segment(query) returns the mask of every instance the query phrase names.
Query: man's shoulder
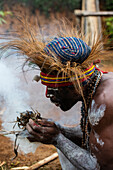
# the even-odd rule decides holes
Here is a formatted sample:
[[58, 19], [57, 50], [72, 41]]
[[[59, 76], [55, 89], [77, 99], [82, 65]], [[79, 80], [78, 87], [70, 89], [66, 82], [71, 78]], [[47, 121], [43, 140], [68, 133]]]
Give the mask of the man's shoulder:
[[95, 102], [99, 104], [110, 104], [110, 102], [113, 106], [113, 73], [109, 73], [109, 74], [104, 75], [103, 74], [102, 79], [98, 88], [97, 89], [95, 94], [94, 97]]
[[113, 72], [109, 72], [107, 73], [102, 75], [102, 80], [101, 78], [102, 82], [104, 81], [108, 81], [113, 79]]

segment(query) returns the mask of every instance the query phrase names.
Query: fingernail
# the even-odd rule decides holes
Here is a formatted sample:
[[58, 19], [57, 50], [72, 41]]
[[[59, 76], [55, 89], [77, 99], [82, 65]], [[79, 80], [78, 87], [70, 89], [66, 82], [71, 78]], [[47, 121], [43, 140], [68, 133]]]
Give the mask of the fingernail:
[[40, 122], [41, 120], [42, 119], [38, 119], [36, 120]]

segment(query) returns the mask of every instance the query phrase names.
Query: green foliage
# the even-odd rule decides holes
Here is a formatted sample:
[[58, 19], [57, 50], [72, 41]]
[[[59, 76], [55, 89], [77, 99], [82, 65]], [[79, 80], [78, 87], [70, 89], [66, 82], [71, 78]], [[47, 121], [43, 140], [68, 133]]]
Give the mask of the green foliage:
[[109, 42], [110, 44], [113, 40], [113, 17], [108, 17], [110, 18], [106, 18], [105, 21], [106, 25], [106, 29], [105, 34], [109, 36]]
[[57, 12], [57, 11], [61, 12], [65, 10], [72, 11], [75, 9], [80, 8], [81, 6], [81, 0], [21, 0], [21, 2], [22, 2], [33, 7], [33, 9], [34, 9], [38, 8], [39, 10], [47, 15], [49, 15], [50, 12]]
[[107, 10], [113, 10], [113, 0], [103, 0], [105, 1], [104, 4], [104, 8]]
[[0, 25], [7, 22], [6, 21], [4, 18], [4, 17], [8, 15], [12, 15], [12, 12], [8, 11], [0, 11]]

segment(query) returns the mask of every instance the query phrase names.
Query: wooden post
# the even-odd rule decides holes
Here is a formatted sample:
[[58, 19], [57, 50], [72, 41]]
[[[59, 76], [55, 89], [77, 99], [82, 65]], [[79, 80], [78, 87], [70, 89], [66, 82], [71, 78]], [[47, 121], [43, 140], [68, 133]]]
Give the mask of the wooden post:
[[[82, 0], [82, 12], [81, 10], [77, 10], [75, 11], [75, 15], [80, 17], [81, 16], [85, 16], [81, 18], [81, 30], [84, 35], [85, 35], [87, 42], [88, 40], [88, 45], [92, 47], [92, 46], [94, 42], [94, 37], [95, 39], [96, 40], [101, 31], [100, 28], [101, 30], [101, 19], [100, 21], [99, 17], [97, 19], [97, 16], [94, 15], [98, 14], [95, 12], [99, 12], [99, 0]], [[89, 13], [91, 14], [92, 11], [93, 16], [91, 15], [89, 15]], [[99, 16], [100, 16], [101, 15], [97, 15]]]

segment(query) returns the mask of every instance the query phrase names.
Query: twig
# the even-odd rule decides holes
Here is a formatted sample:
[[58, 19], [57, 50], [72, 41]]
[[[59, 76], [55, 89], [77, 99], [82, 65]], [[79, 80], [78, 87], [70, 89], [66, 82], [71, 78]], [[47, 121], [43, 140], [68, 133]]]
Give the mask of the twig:
[[14, 150], [15, 156], [10, 160], [14, 160], [18, 155], [18, 149], [19, 145], [20, 144], [16, 145], [17, 139], [19, 134], [16, 134], [16, 137], [14, 146]]
[[20, 131], [12, 131], [0, 130], [0, 135], [4, 135], [15, 134], [22, 132]]
[[10, 168], [12, 169], [10, 170], [26, 170], [27, 169], [28, 170], [29, 167], [25, 166], [21, 167]]
[[4, 161], [0, 164], [0, 167], [4, 165], [5, 164], [7, 163]]
[[51, 161], [52, 161], [58, 157], [58, 153], [57, 152], [48, 157], [40, 161], [29, 167], [25, 166], [26, 167], [18, 167], [10, 169], [12, 170], [18, 170], [16, 169], [21, 170], [25, 169], [30, 170], [34, 170], [42, 166]]

